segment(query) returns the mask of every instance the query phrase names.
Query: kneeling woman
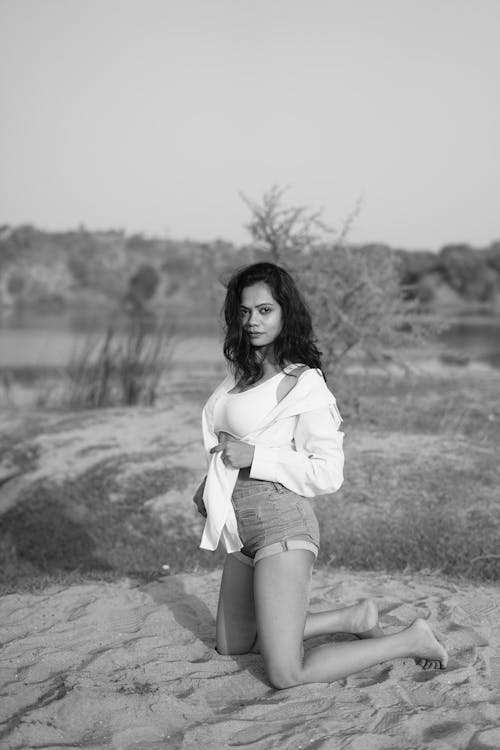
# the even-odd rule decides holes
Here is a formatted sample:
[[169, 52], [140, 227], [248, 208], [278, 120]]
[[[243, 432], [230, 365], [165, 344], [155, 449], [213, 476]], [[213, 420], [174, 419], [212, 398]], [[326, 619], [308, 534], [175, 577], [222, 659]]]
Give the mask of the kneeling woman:
[[[411, 656], [426, 669], [446, 666], [447, 654], [423, 619], [395, 634], [385, 635], [379, 626], [376, 605], [370, 600], [334, 611], [308, 614], [311, 571], [319, 549], [319, 527], [308, 497], [338, 491], [343, 481], [342, 421], [321, 369], [320, 354], [315, 345], [310, 315], [289, 273], [272, 263], [256, 263], [234, 274], [229, 283], [224, 308], [227, 331], [223, 350], [231, 371], [207, 401], [202, 414], [203, 434], [209, 470], [194, 499], [206, 522], [200, 547], [214, 551], [221, 541], [227, 552], [218, 605], [216, 630], [217, 650], [222, 654], [238, 654], [260, 650], [270, 682], [278, 689], [309, 682], [330, 682], [392, 658]], [[346, 631], [359, 636], [359, 640], [321, 645], [304, 655], [303, 640], [311, 636]]]

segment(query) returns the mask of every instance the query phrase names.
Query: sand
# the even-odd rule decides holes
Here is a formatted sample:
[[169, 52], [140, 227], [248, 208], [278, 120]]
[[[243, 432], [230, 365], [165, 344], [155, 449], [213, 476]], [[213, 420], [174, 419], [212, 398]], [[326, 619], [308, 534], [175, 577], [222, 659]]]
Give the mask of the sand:
[[381, 623], [390, 633], [420, 616], [429, 620], [452, 654], [446, 671], [423, 671], [409, 659], [387, 662], [335, 683], [306, 685], [278, 691], [269, 686], [259, 654], [231, 657], [218, 655], [214, 648], [214, 619], [220, 573], [171, 575], [142, 586], [129, 581], [50, 588], [39, 594], [11, 594], [0, 599], [1, 644], [0, 659], [1, 684], [0, 747], [18, 750], [77, 747], [130, 750], [247, 748], [253, 750], [315, 748], [333, 750], [482, 749], [500, 748], [500, 601], [496, 587], [452, 583], [435, 575], [403, 575], [321, 570], [314, 573], [310, 609], [327, 609], [372, 595], [382, 612]]
[[[144, 585], [130, 580], [52, 586], [39, 593], [17, 593], [0, 597], [0, 748], [11, 750], [86, 748], [90, 750], [222, 750], [231, 748], [297, 750], [305, 748], [332, 750], [499, 750], [500, 744], [500, 588], [446, 579], [436, 574], [393, 574], [345, 571], [326, 568], [314, 572], [310, 608], [319, 611], [373, 597], [379, 606], [382, 626], [390, 633], [421, 617], [427, 618], [452, 655], [446, 671], [423, 671], [410, 659], [387, 662], [332, 684], [315, 684], [278, 691], [269, 686], [259, 654], [229, 657], [215, 653], [215, 614], [220, 572], [170, 575]], [[144, 498], [162, 518], [182, 506], [198, 534], [202, 521], [194, 515], [191, 500], [204, 460], [200, 440], [199, 411], [201, 399], [194, 388], [182, 398], [170, 399], [167, 409], [118, 409], [75, 414], [7, 411], [1, 414], [1, 433], [13, 437], [12, 450], [0, 461], [0, 513], [6, 513], [32, 484], [46, 479], [60, 484], [106, 462], [125, 488], [134, 471], [143, 472], [165, 467], [186, 469], [186, 489]], [[402, 436], [355, 435], [351, 435], [352, 451], [391, 451]], [[429, 435], [407, 436], [405, 445], [418, 455], [430, 442]], [[142, 461], [121, 462], [122, 457], [142, 457]], [[21, 446], [23, 463], [19, 463], [16, 446]]]

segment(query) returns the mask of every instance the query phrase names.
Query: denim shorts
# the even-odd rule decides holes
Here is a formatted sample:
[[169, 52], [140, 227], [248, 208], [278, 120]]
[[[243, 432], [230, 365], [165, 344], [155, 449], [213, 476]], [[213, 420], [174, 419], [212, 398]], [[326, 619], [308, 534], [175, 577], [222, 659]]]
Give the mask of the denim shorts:
[[249, 469], [241, 469], [231, 499], [237, 521], [238, 531], [243, 547], [239, 553], [233, 553], [240, 560], [250, 565], [267, 556], [291, 549], [310, 549], [317, 556], [319, 549], [319, 526], [314, 512], [308, 499], [289, 490], [280, 483], [249, 478]]

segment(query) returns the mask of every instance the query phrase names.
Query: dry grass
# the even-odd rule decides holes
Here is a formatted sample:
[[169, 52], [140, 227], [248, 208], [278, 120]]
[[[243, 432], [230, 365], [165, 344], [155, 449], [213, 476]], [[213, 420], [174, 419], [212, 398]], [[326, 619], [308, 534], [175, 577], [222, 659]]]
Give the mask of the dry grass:
[[[351, 425], [364, 429], [380, 428], [385, 431], [410, 434], [423, 433], [464, 436], [477, 445], [487, 445], [495, 442], [500, 434], [500, 377], [496, 372], [468, 373], [459, 369], [450, 368], [447, 377], [414, 373], [391, 375], [382, 372], [378, 374], [349, 374], [347, 391], [340, 383], [338, 388], [332, 388], [339, 395], [342, 414], [347, 412]], [[357, 408], [353, 407], [352, 394], [356, 394]], [[346, 404], [344, 409], [342, 398], [344, 391], [346, 395]]]
[[424, 439], [413, 444], [419, 453], [413, 454], [406, 449], [403, 435], [400, 449], [390, 454], [379, 452], [353, 452], [347, 469], [345, 486], [337, 495], [316, 500], [316, 508], [323, 532], [320, 562], [362, 569], [385, 569], [391, 571], [428, 569], [446, 574], [490, 580], [500, 580], [500, 558], [497, 553], [500, 534], [500, 504], [495, 499], [500, 483], [500, 471], [496, 462], [494, 450], [476, 447], [468, 440], [442, 436], [427, 447]]
[[[346, 437], [346, 479], [340, 493], [313, 501], [321, 525], [322, 543], [319, 564], [361, 569], [430, 570], [477, 580], [494, 581], [500, 580], [500, 559], [498, 552], [500, 521], [498, 446], [500, 442], [500, 379], [464, 373], [444, 380], [422, 375], [416, 379], [354, 376], [350, 385], [359, 395], [359, 414], [342, 400], [341, 389], [330, 386], [338, 393]], [[109, 580], [129, 576], [144, 580], [164, 575], [164, 564], [173, 572], [219, 567], [224, 555], [200, 551], [195, 507], [178, 505], [162, 522], [146, 501], [172, 489], [181, 495], [192, 482], [198, 466], [189, 471], [181, 466], [135, 473], [124, 489], [117, 480], [122, 462], [147, 462], [153, 457], [146, 452], [133, 456], [125, 455], [101, 462], [86, 473], [61, 485], [45, 481], [32, 486], [2, 518], [0, 534], [0, 591], [36, 590], [50, 583], [69, 583], [98, 578]], [[196, 415], [212, 384], [206, 383], [207, 392], [195, 400], [189, 391], [185, 394]], [[14, 463], [31, 468], [33, 457], [19, 454]], [[76, 428], [84, 415], [67, 415]]]
[[[32, 485], [18, 500], [15, 506], [3, 514], [0, 535], [0, 593], [24, 589], [33, 590], [48, 582], [73, 582], [96, 577], [108, 580], [129, 576], [143, 580], [150, 580], [165, 574], [165, 565], [173, 573], [197, 567], [212, 568], [221, 562], [221, 555], [209, 555], [198, 549], [199, 540], [193, 530], [190, 515], [181, 508], [170, 516], [167, 523], [162, 523], [147, 504], [147, 500], [164, 492], [166, 487], [181, 490], [192, 477], [183, 466], [157, 471], [148, 470], [129, 481], [125, 492], [116, 480], [121, 464], [131, 462], [133, 456], [105, 460], [75, 479], [58, 484], [45, 481]], [[146, 462], [153, 457], [145, 453], [135, 460]]]
[[74, 353], [72, 360], [66, 369], [66, 383], [60, 398], [61, 404], [70, 408], [90, 408], [120, 405], [130, 406], [141, 404], [150, 406], [155, 403], [160, 379], [171, 359], [174, 345], [173, 330], [157, 327], [151, 331], [142, 319], [132, 321], [128, 330], [121, 334], [110, 326], [100, 342], [89, 338], [82, 348]]
[[399, 570], [433, 570], [447, 574], [492, 581], [500, 579], [500, 557], [498, 553], [500, 519], [498, 446], [500, 442], [500, 381], [497, 375], [457, 373], [451, 378], [416, 377], [398, 378], [356, 376], [349, 386], [360, 394], [359, 415], [353, 410], [343, 425], [346, 432], [346, 474], [344, 486], [336, 495], [315, 500], [315, 504], [322, 529], [322, 549], [319, 562], [353, 568]]

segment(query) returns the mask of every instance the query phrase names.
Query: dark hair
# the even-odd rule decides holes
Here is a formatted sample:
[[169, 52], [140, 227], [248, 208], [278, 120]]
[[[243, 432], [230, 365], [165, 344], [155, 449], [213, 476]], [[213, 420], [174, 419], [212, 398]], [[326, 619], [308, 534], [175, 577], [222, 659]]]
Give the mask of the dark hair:
[[231, 367], [235, 376], [247, 384], [253, 384], [263, 376], [263, 367], [241, 323], [240, 304], [243, 289], [260, 282], [266, 283], [269, 287], [273, 297], [281, 305], [282, 315], [282, 329], [273, 343], [276, 362], [281, 367], [293, 362], [305, 364], [312, 368], [321, 369], [321, 352], [316, 348], [311, 315], [290, 274], [281, 267], [269, 262], [260, 262], [237, 270], [229, 280], [223, 309], [226, 325], [226, 331], [223, 352]]

